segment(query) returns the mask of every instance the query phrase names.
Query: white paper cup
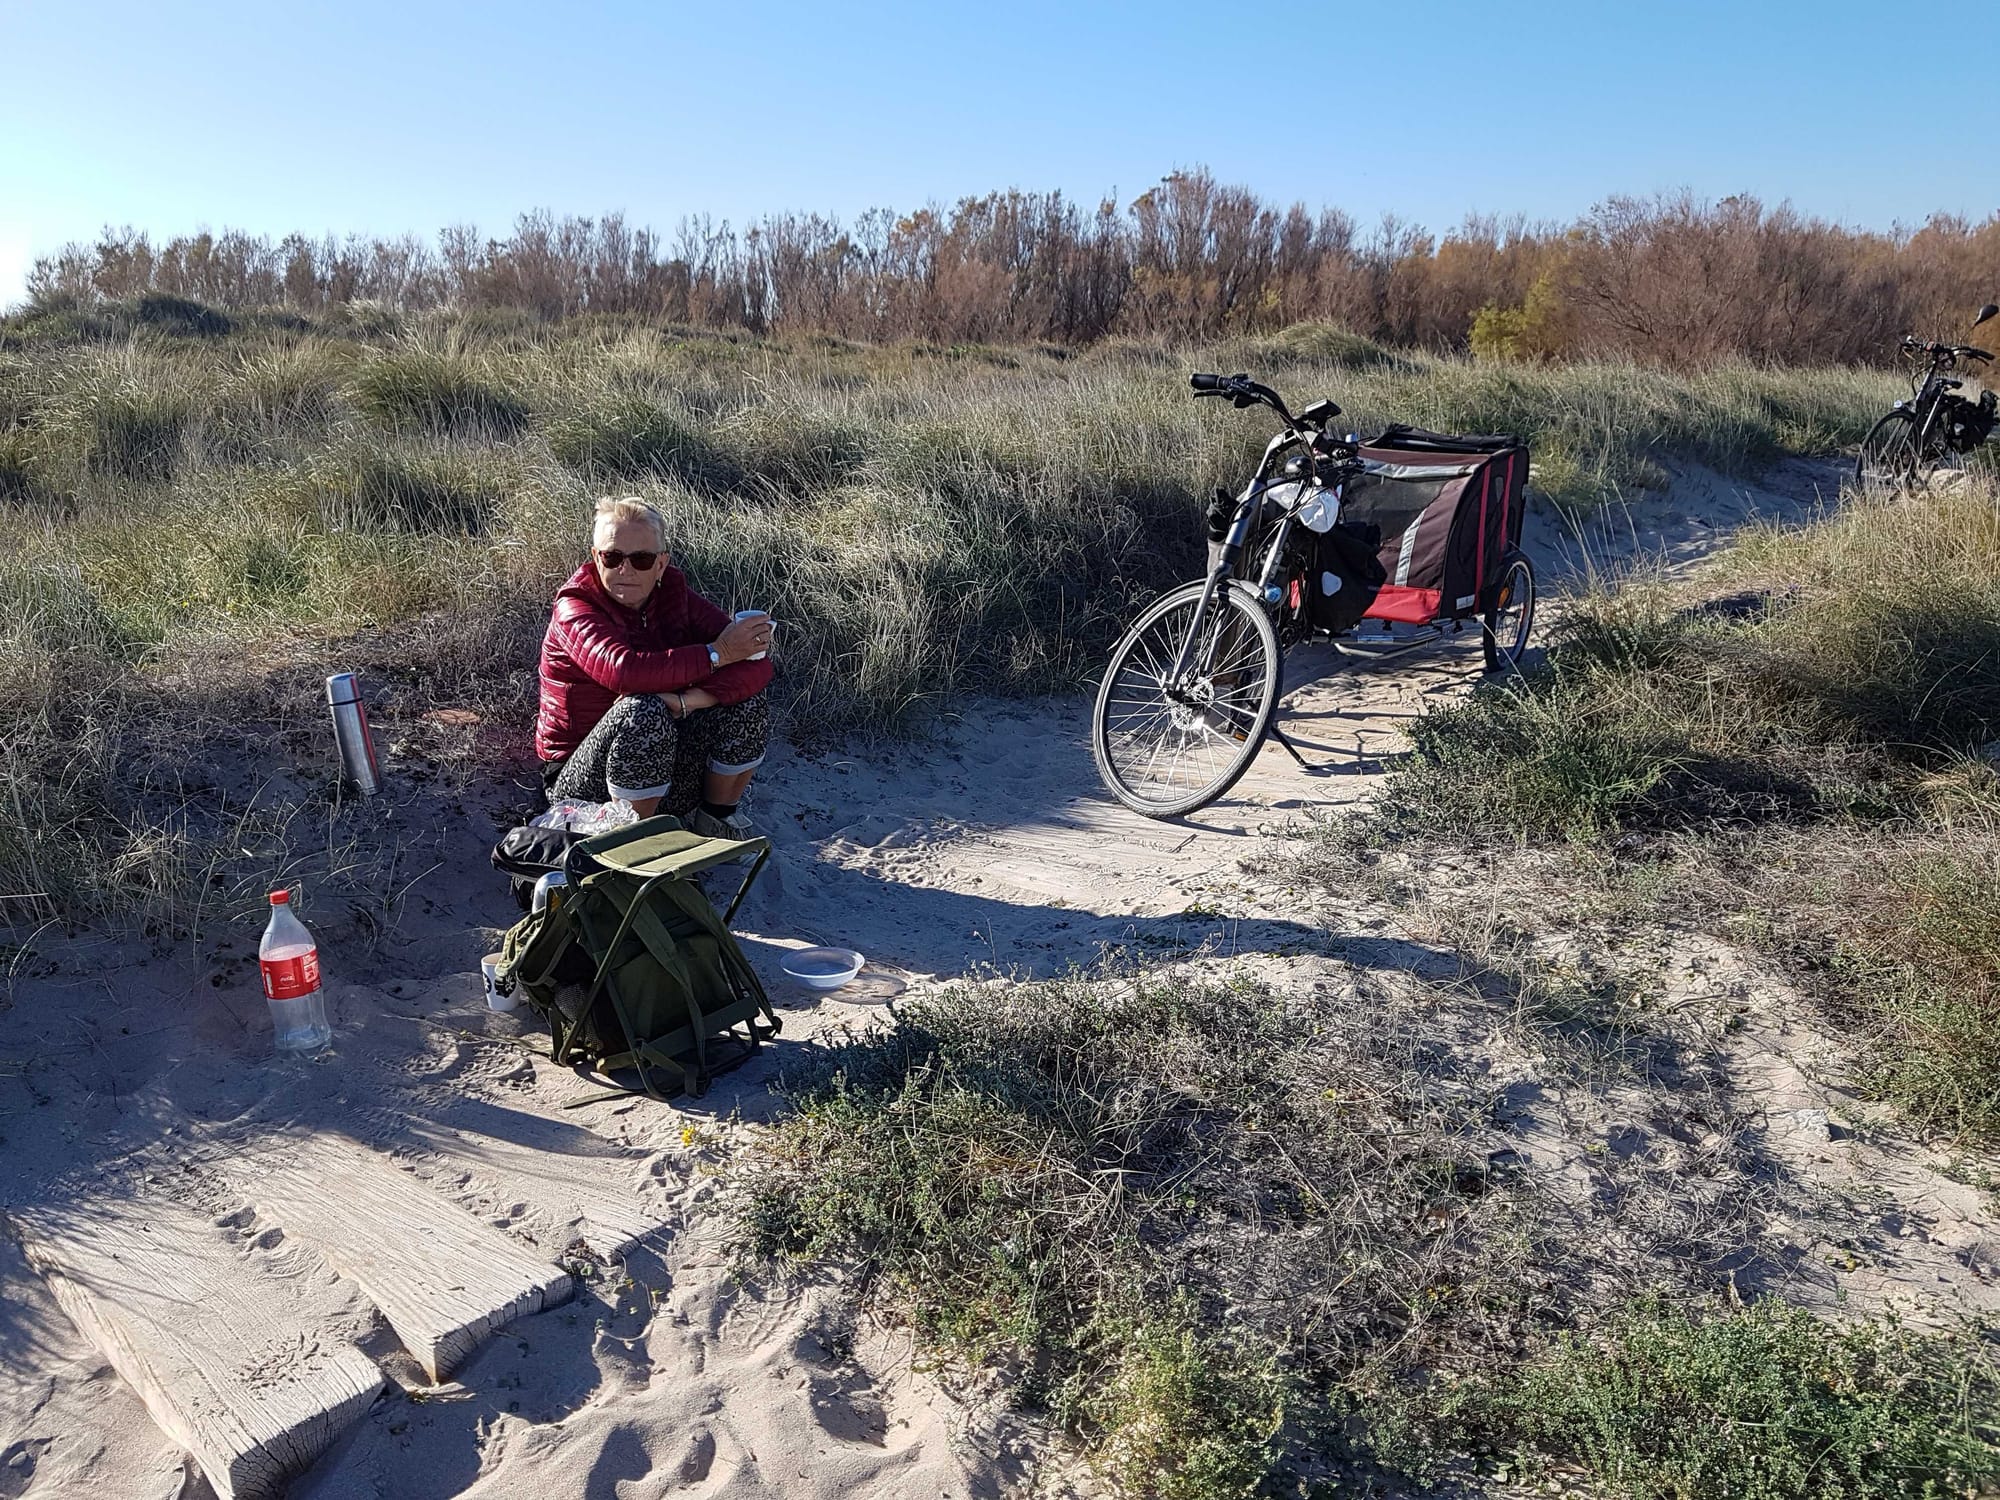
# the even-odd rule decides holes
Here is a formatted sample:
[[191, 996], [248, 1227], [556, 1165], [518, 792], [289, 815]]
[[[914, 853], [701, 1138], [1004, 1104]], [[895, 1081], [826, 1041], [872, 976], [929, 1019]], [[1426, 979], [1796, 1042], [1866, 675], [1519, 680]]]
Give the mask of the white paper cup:
[[503, 955], [496, 953], [482, 959], [481, 968], [488, 1008], [496, 1012], [509, 1012], [515, 1009], [518, 1003], [518, 993], [502, 994], [497, 987], [497, 973]]
[[[737, 611], [732, 618], [737, 621], [768, 613], [767, 611], [755, 609]], [[759, 651], [746, 659], [753, 660], [761, 660], [767, 656], [768, 651]], [[775, 640], [776, 621], [772, 621], [773, 640]]]

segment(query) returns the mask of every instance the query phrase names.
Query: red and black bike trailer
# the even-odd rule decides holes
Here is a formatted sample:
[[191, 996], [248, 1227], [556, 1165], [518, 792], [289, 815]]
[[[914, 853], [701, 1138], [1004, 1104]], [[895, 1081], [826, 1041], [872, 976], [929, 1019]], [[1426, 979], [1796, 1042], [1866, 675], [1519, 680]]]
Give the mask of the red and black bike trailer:
[[1533, 622], [1534, 570], [1520, 548], [1530, 454], [1521, 439], [1500, 435], [1449, 435], [1392, 425], [1368, 441], [1336, 436], [1337, 403], [1322, 398], [1294, 414], [1276, 391], [1247, 377], [1197, 373], [1189, 381], [1198, 397], [1226, 397], [1238, 410], [1262, 404], [1284, 422], [1238, 495], [1220, 489], [1208, 511], [1209, 563], [1205, 576], [1167, 591], [1147, 605], [1113, 648], [1092, 715], [1092, 745], [1100, 776], [1123, 804], [1151, 817], [1180, 816], [1221, 796], [1247, 768], [1268, 734], [1303, 763], [1304, 758], [1273, 721], [1283, 694], [1283, 656], [1290, 648], [1319, 639], [1352, 656], [1389, 657], [1474, 628], [1480, 631], [1489, 672], [1518, 667]]
[[1517, 552], [1522, 529], [1529, 451], [1519, 439], [1502, 435], [1450, 436], [1406, 426], [1392, 426], [1358, 448], [1365, 470], [1346, 484], [1339, 521], [1352, 532], [1373, 526], [1379, 532], [1378, 559], [1385, 575], [1360, 618], [1415, 625], [1479, 616], [1491, 609], [1505, 584], [1509, 555]]

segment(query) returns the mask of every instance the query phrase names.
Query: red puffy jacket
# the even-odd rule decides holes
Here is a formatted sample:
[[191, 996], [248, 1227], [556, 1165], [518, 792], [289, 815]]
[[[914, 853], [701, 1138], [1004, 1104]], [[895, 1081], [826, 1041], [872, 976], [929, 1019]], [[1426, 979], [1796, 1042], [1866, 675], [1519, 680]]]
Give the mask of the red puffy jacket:
[[558, 591], [540, 657], [540, 703], [536, 734], [537, 754], [545, 761], [569, 756], [620, 696], [681, 691], [699, 686], [724, 704], [745, 700], [764, 690], [773, 676], [771, 660], [742, 660], [712, 670], [706, 646], [720, 635], [732, 617], [689, 589], [682, 571], [662, 564], [662, 577], [644, 605], [636, 611], [615, 602], [603, 588], [593, 563], [586, 561]]

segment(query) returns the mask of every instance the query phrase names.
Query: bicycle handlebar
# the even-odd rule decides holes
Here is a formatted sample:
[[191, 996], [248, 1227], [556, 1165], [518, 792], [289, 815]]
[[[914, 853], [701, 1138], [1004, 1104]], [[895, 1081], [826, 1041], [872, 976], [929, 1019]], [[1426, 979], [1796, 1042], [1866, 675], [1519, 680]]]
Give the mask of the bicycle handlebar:
[[1198, 395], [1227, 395], [1236, 400], [1240, 406], [1259, 401], [1283, 405], [1276, 392], [1241, 373], [1229, 376], [1197, 373], [1190, 376], [1190, 385]]
[[1917, 340], [1913, 335], [1904, 335], [1899, 346], [1906, 353], [1918, 353], [1955, 358], [1968, 357], [1990, 362], [1996, 357], [1987, 351], [1971, 346], [1953, 345], [1937, 342]]
[[1238, 409], [1246, 408], [1254, 404], [1267, 404], [1282, 418], [1288, 428], [1296, 428], [1299, 424], [1277, 392], [1243, 374], [1224, 376], [1198, 372], [1191, 375], [1190, 384], [1197, 397], [1210, 396], [1227, 396]]

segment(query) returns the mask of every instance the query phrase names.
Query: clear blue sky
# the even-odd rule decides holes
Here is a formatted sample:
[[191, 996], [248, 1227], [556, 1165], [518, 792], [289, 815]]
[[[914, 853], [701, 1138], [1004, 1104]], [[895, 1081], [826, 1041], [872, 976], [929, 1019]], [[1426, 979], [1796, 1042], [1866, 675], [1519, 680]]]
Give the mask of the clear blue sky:
[[1856, 225], [1915, 223], [1940, 209], [1982, 218], [2000, 208], [2000, 158], [1972, 124], [1997, 77], [1989, 0], [1946, 9], [1914, 46], [1894, 6], [1848, 0], [1715, 0], [1238, 4], [1087, 4], [678, 3], [262, 3], [0, 0], [0, 306], [18, 297], [28, 258], [117, 222], [168, 235], [200, 227], [386, 233], [468, 222], [497, 233], [525, 208], [626, 215], [664, 230], [693, 211], [741, 221], [769, 210], [905, 209], [1008, 186], [1128, 199], [1174, 168], [1201, 164], [1272, 199], [1341, 206], [1368, 224], [1386, 210], [1441, 230], [1473, 210], [1568, 219], [1608, 195], [1688, 188], [1709, 197], [1744, 191]]

